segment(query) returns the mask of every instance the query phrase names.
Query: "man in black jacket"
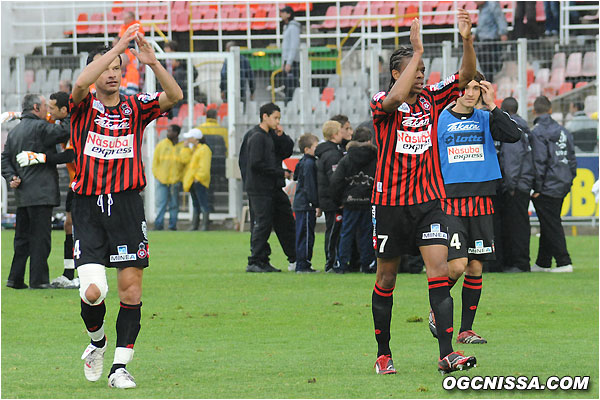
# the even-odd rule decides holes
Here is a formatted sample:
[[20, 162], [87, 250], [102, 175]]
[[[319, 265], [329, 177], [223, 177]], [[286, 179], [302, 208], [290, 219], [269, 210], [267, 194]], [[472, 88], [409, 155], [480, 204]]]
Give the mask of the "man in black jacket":
[[[535, 174], [533, 201], [540, 224], [540, 236], [538, 254], [535, 265], [531, 266], [531, 272], [573, 272], [570, 256], [568, 252], [560, 215], [564, 198], [569, 192], [576, 174], [577, 167], [574, 149], [573, 137], [568, 131], [551, 118], [552, 108], [551, 102], [544, 96], [539, 96], [534, 103], [534, 111], [537, 117], [534, 121], [534, 127], [531, 133], [531, 145], [533, 153], [533, 162]], [[556, 268], [550, 269], [553, 257], [556, 261]]]
[[315, 152], [317, 159], [317, 177], [318, 185], [319, 205], [321, 209], [325, 214], [326, 223], [325, 240], [325, 251], [326, 259], [325, 272], [331, 272], [344, 273], [345, 271], [339, 268], [334, 268], [342, 221], [342, 211], [333, 199], [330, 186], [330, 178], [337, 167], [338, 162], [343, 156], [343, 151], [340, 145], [342, 141], [341, 124], [336, 121], [326, 121], [323, 126], [323, 135], [326, 141], [318, 145]]
[[502, 110], [508, 113], [521, 129], [522, 133], [521, 139], [514, 143], [500, 142], [498, 157], [502, 173], [501, 189], [502, 203], [502, 220], [501, 224], [504, 262], [504, 272], [530, 272], [530, 224], [528, 210], [530, 198], [530, 191], [533, 186], [534, 175], [532, 154], [529, 137], [530, 133], [527, 122], [517, 115], [518, 103], [514, 97], [506, 97], [501, 104]]
[[283, 170], [281, 162], [292, 154], [294, 144], [292, 139], [283, 132], [280, 125], [280, 108], [271, 102], [260, 107], [260, 123], [247, 132], [244, 138], [240, 152], [239, 162], [245, 189], [248, 194], [251, 213], [252, 226], [251, 233], [251, 255], [248, 259], [247, 272], [280, 272], [281, 270], [272, 266], [269, 261], [270, 249], [268, 240], [273, 227], [291, 266], [296, 262], [295, 235], [295, 225], [290, 202], [287, 196], [282, 189], [285, 184], [285, 179], [292, 179], [291, 171]]
[[[1, 159], [3, 177], [15, 191], [17, 209], [16, 226], [14, 242], [14, 254], [8, 279], [7, 286], [17, 289], [27, 288], [24, 277], [27, 259], [30, 258], [30, 287], [37, 289], [52, 288], [49, 284], [49, 272], [47, 260], [51, 250], [51, 219], [52, 207], [60, 205], [60, 196], [58, 184], [58, 173], [55, 165], [45, 164], [45, 153], [56, 153], [54, 146], [58, 143], [67, 142], [69, 130], [61, 126], [46, 122], [47, 106], [45, 98], [37, 94], [29, 94], [24, 97], [22, 119], [20, 123], [9, 132]], [[17, 161], [17, 155], [24, 150], [29, 151], [29, 167], [22, 168]]]

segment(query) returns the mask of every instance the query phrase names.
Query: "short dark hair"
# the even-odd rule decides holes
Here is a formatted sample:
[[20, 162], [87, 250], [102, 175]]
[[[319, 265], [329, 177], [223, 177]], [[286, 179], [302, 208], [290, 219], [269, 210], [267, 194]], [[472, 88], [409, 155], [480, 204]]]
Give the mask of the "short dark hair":
[[34, 105], [36, 104], [41, 105], [41, 95], [39, 94], [28, 94], [24, 96], [22, 107], [22, 111], [25, 112], [29, 111], [34, 110]]
[[217, 117], [217, 110], [213, 108], [207, 110], [206, 115], [207, 118], [216, 119]]
[[[99, 55], [103, 55], [110, 51], [112, 47], [106, 46], [101, 46], [94, 49], [89, 53], [86, 61], [86, 65], [88, 65], [92, 62], [93, 62], [95, 56], [99, 54]], [[122, 65], [122, 60], [119, 54], [118, 58], [119, 58], [120, 65]]]
[[310, 148], [313, 144], [314, 143], [318, 143], [319, 140], [318, 137], [310, 133], [307, 133], [303, 135], [298, 139], [298, 145], [300, 152], [304, 153], [304, 152], [306, 148]]
[[338, 114], [330, 118], [330, 120], [336, 121], [340, 123], [342, 126], [349, 121], [348, 117], [347, 116], [342, 114]]
[[584, 108], [584, 104], [580, 101], [575, 101], [571, 103], [573, 104], [573, 105], [577, 111], [583, 111], [585, 107]]
[[169, 48], [175, 52], [178, 50], [178, 44], [176, 41], [172, 40], [170, 41], [165, 43], [164, 48], [164, 49]]
[[353, 132], [352, 139], [353, 141], [362, 142], [370, 142], [372, 139], [372, 133], [368, 128], [364, 127], [359, 127]]
[[276, 104], [272, 103], [266, 103], [260, 107], [259, 114], [260, 119], [261, 123], [263, 120], [263, 115], [266, 114], [269, 116], [273, 114], [273, 113], [277, 111], [281, 111], [279, 107]]
[[178, 135], [179, 135], [181, 131], [181, 127], [179, 125], [175, 124], [170, 124], [172, 125], [169, 125], [168, 129], [174, 132]]
[[518, 110], [518, 104], [517, 100], [513, 97], [507, 97], [502, 101], [501, 105], [501, 109], [506, 112], [512, 115], [512, 114], [516, 114]]
[[480, 82], [485, 80], [485, 77], [483, 73], [477, 70], [473, 78], [476, 82], [480, 83]]
[[542, 95], [536, 98], [533, 105], [535, 113], [539, 115], [540, 114], [548, 113], [551, 109], [552, 105], [550, 101], [547, 97]]
[[49, 97], [50, 100], [54, 100], [56, 101], [56, 105], [59, 109], [63, 107], [67, 107], [68, 110], [69, 96], [70, 95], [66, 93], [61, 91], [57, 91], [59, 92], [52, 93]]

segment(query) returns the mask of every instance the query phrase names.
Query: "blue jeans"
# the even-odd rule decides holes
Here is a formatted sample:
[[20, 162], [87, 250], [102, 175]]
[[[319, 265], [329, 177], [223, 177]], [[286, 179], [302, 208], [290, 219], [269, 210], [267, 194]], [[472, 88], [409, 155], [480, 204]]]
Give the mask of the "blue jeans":
[[208, 194], [208, 189], [199, 182], [193, 182], [190, 192], [192, 198], [192, 202], [195, 212], [199, 212], [208, 213], [210, 212]]
[[169, 185], [163, 184], [157, 181], [156, 190], [156, 204], [157, 214], [155, 220], [155, 229], [160, 230], [164, 228], [164, 216], [168, 207], [169, 215], [169, 229], [176, 229], [179, 208], [178, 199], [179, 193], [182, 187], [182, 183], [180, 182]]
[[546, 32], [557, 32], [559, 27], [559, 1], [544, 1], [544, 8], [546, 19], [545, 25], [546, 29]]
[[373, 230], [371, 211], [369, 208], [359, 209], [352, 209], [344, 208], [343, 213], [342, 224], [339, 244], [338, 259], [340, 268], [348, 269], [352, 256], [352, 248], [356, 235], [360, 260], [361, 268], [364, 272], [372, 265], [375, 260], [375, 251], [373, 245], [373, 238], [372, 234]]

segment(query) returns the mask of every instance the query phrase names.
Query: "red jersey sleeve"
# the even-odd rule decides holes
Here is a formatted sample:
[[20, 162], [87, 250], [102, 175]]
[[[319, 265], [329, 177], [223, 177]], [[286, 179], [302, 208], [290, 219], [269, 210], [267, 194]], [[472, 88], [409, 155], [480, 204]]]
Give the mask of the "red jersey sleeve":
[[382, 103], [387, 96], [388, 92], [382, 91], [375, 94], [372, 98], [370, 104], [373, 120], [375, 124], [376, 124], [390, 117], [391, 114], [384, 111]]
[[440, 111], [455, 101], [460, 96], [459, 81], [459, 74], [456, 73], [447, 77], [443, 80], [435, 84], [427, 86], [427, 90], [431, 93], [436, 106]]
[[134, 96], [138, 104], [141, 111], [142, 125], [144, 129], [149, 123], [161, 116], [159, 101], [159, 97], [162, 92], [156, 92], [154, 93], [140, 93]]

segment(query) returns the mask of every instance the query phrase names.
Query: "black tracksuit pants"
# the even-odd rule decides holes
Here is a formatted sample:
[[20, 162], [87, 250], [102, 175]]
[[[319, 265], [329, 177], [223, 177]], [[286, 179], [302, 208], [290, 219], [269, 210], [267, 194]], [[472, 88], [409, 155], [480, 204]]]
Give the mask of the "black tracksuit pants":
[[18, 284], [24, 282], [24, 278], [27, 259], [30, 258], [30, 271], [29, 282], [30, 286], [37, 286], [49, 283], [49, 269], [47, 260], [51, 249], [51, 226], [52, 206], [31, 206], [27, 207], [18, 207], [16, 214], [16, 227], [14, 241], [14, 254], [8, 279]]
[[571, 259], [567, 249], [565, 236], [560, 215], [564, 198], [557, 198], [546, 196], [541, 193], [538, 197], [533, 199], [533, 201], [540, 224], [540, 235], [539, 246], [536, 264], [541, 267], [550, 267], [552, 262], [552, 258], [555, 258], [557, 266], [563, 266], [571, 264]]
[[503, 193], [502, 227], [504, 258], [504, 268], [516, 267], [524, 271], [530, 271], [530, 223], [528, 209], [530, 197], [529, 193], [516, 190], [513, 195], [507, 192]]
[[337, 209], [339, 210], [325, 211], [326, 226], [324, 246], [325, 248], [326, 262], [325, 269], [326, 271], [334, 267], [337, 259], [337, 252], [341, 230], [342, 222], [342, 209]]
[[289, 262], [296, 262], [295, 234], [295, 221], [292, 213], [291, 206], [288, 196], [281, 189], [277, 189], [270, 195], [257, 195], [249, 194], [249, 205], [251, 209], [252, 220], [253, 225], [251, 231], [251, 255], [248, 259], [248, 264], [256, 264], [261, 265], [269, 262], [270, 248], [268, 242], [271, 232], [274, 229], [283, 250], [287, 257]]

